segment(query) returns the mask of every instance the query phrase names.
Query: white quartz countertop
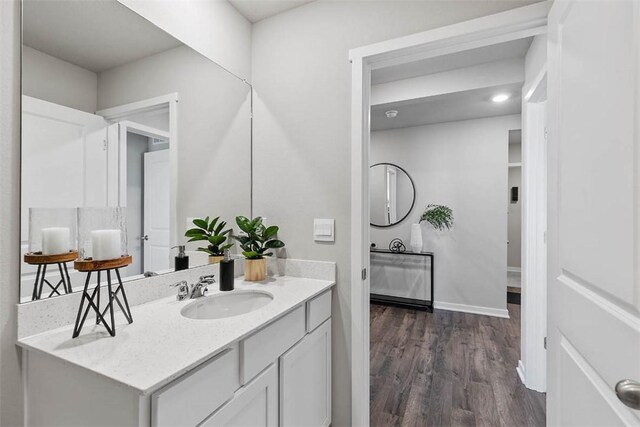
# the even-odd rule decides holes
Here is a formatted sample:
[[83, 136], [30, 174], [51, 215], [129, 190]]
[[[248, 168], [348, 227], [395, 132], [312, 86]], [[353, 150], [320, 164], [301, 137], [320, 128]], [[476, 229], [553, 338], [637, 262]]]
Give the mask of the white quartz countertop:
[[[268, 292], [273, 295], [273, 301], [255, 311], [233, 317], [211, 320], [196, 320], [183, 317], [180, 312], [183, 307], [199, 299], [177, 301], [174, 296], [131, 307], [134, 322], [128, 325], [121, 311], [116, 313], [116, 337], [111, 337], [102, 326], [96, 326], [88, 318], [79, 337], [72, 339], [73, 324], [19, 340], [18, 345], [29, 350], [41, 352], [86, 369], [136, 390], [142, 394], [150, 393], [197, 366], [233, 343], [247, 336], [300, 305], [307, 300], [322, 293], [335, 285], [333, 281], [281, 276], [267, 279], [263, 282], [246, 282], [240, 279], [235, 280], [235, 290], [259, 290]], [[207, 298], [220, 293], [214, 283]]]

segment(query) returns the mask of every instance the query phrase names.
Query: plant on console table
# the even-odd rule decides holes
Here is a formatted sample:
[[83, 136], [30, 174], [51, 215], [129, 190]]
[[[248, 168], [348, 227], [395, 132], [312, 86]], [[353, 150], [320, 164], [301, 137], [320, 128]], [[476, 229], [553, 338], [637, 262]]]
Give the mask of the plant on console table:
[[242, 249], [245, 258], [244, 275], [245, 280], [250, 281], [260, 281], [266, 278], [266, 257], [273, 255], [272, 249], [277, 249], [285, 246], [284, 242], [275, 238], [280, 227], [274, 226], [266, 227], [262, 222], [262, 217], [257, 217], [251, 220], [243, 216], [237, 216], [236, 222], [241, 231], [245, 233], [244, 235], [233, 236], [239, 243]]
[[215, 218], [209, 222], [209, 217], [202, 219], [194, 219], [193, 223], [196, 227], [186, 231], [185, 236], [190, 238], [187, 242], [202, 241], [208, 241], [207, 246], [198, 248], [198, 251], [204, 252], [209, 255], [209, 264], [218, 263], [224, 259], [224, 252], [233, 246], [233, 243], [227, 243], [229, 239], [230, 228], [225, 230], [226, 222], [222, 221], [218, 222], [220, 217]]
[[414, 252], [421, 252], [423, 244], [422, 237], [421, 223], [425, 221], [432, 225], [437, 230], [450, 229], [453, 225], [453, 213], [452, 209], [444, 205], [428, 204], [422, 214], [418, 224], [412, 224], [411, 233], [411, 247]]

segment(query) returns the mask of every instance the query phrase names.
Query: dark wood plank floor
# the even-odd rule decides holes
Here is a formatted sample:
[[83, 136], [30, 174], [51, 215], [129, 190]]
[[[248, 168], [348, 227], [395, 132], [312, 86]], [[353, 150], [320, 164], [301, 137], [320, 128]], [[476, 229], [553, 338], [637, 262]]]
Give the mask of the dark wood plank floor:
[[545, 426], [545, 395], [526, 389], [521, 383], [516, 372], [520, 349], [520, 305], [507, 304], [511, 319], [506, 319], [440, 310], [431, 313], [371, 304], [371, 426], [407, 426]]

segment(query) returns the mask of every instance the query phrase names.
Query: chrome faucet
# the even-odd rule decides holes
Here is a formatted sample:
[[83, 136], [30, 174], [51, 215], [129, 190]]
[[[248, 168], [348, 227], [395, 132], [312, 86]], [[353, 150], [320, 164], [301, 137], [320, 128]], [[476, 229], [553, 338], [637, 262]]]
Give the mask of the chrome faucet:
[[214, 275], [207, 275], [205, 276], [201, 276], [199, 280], [196, 284], [191, 287], [190, 297], [191, 299], [200, 297], [204, 297], [208, 292], [208, 285], [215, 283]]
[[186, 299], [189, 295], [190, 294], [189, 290], [189, 286], [187, 282], [183, 280], [183, 281], [178, 282], [170, 286], [173, 287], [177, 287], [178, 289], [178, 293], [176, 297], [178, 301], [180, 301]]
[[199, 280], [196, 284], [189, 286], [189, 284], [184, 280], [170, 286], [177, 287], [179, 292], [176, 296], [177, 300], [181, 301], [188, 298], [192, 299], [206, 296], [208, 292], [208, 285], [215, 283], [214, 275], [209, 275], [205, 276], [201, 276]]

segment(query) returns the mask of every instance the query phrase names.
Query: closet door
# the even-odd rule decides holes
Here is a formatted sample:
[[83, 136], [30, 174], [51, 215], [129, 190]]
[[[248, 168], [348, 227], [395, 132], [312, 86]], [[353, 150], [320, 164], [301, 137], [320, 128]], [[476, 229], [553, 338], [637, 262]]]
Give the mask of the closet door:
[[331, 425], [331, 319], [329, 319], [299, 342], [280, 358], [280, 425], [284, 427], [325, 427]]

